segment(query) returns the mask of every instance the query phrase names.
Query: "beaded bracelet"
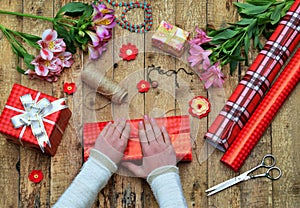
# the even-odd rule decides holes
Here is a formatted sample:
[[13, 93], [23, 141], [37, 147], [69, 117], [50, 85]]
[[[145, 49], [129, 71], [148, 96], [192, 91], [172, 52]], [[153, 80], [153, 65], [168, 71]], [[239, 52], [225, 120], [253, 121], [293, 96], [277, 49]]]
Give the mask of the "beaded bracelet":
[[[124, 29], [126, 29], [130, 31], [131, 32], [142, 33], [150, 31], [151, 28], [153, 24], [152, 11], [151, 5], [150, 4], [145, 2], [144, 3], [134, 2], [136, 3], [130, 2], [123, 2], [117, 3], [111, 0], [99, 0], [99, 2], [103, 2], [105, 1], [114, 7], [118, 6], [121, 7], [125, 7], [122, 12], [121, 16], [121, 20], [116, 17], [115, 18], [116, 23]], [[131, 23], [127, 20], [125, 14], [129, 11], [135, 8], [140, 8], [144, 9], [146, 14], [145, 15], [144, 22], [140, 24], [135, 24]]]

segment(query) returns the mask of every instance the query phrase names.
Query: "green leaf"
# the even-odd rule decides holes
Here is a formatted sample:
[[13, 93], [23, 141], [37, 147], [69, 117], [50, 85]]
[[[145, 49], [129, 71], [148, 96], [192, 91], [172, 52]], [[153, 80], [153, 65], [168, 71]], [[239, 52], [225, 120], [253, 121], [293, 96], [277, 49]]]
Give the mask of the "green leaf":
[[32, 61], [35, 57], [33, 55], [29, 54], [24, 54], [24, 63], [26, 64], [27, 68], [32, 69], [34, 69], [34, 65], [31, 64]]
[[25, 70], [24, 70], [18, 66], [16, 68], [19, 73], [24, 74], [25, 74]]
[[72, 54], [76, 53], [76, 46], [75, 46], [71, 36], [65, 27], [62, 26], [57, 24], [54, 24], [54, 28], [58, 33], [60, 38], [63, 38], [65, 43], [66, 43], [67, 49], [68, 52], [69, 50]]
[[273, 25], [280, 21], [281, 15], [281, 10], [283, 9], [284, 5], [285, 4], [280, 4], [276, 6], [272, 14], [271, 13], [271, 17], [270, 17], [272, 21], [271, 22], [272, 26]]
[[273, 3], [271, 3], [261, 6], [250, 6], [246, 8], [242, 9], [241, 13], [248, 15], [255, 15], [260, 14], [266, 11], [272, 4]]
[[267, 5], [271, 3], [271, 4], [276, 2], [276, 0], [246, 0], [247, 3], [257, 6], [262, 6]]
[[250, 44], [250, 39], [247, 33], [244, 39], [244, 44], [245, 58], [245, 65], [248, 66], [248, 60], [250, 59], [248, 59]]
[[230, 75], [234, 75], [233, 74], [237, 67], [238, 62], [233, 60], [231, 61], [230, 62]]
[[86, 22], [90, 19], [93, 12], [93, 8], [90, 4], [89, 6], [87, 6], [81, 17], [80, 17], [78, 21], [78, 25], [86, 24]]
[[213, 37], [211, 42], [213, 45], [216, 41], [223, 40], [227, 40], [231, 38], [232, 38], [240, 32], [235, 30], [229, 29], [227, 29], [225, 30]]
[[55, 18], [56, 19], [63, 16], [63, 14], [65, 14], [69, 16], [78, 16], [82, 14], [86, 9], [88, 6], [89, 5], [84, 3], [78, 2], [70, 2], [72, 3], [68, 3], [62, 7], [61, 8], [56, 15]]
[[252, 19], [246, 18], [244, 18], [239, 21], [235, 23], [235, 25], [242, 26], [253, 24], [256, 20], [257, 19], [251, 18]]

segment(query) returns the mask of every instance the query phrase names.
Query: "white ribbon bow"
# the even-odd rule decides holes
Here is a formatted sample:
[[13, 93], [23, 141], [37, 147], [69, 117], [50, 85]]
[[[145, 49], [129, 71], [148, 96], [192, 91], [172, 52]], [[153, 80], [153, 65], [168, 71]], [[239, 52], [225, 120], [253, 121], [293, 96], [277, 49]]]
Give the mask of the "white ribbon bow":
[[51, 102], [46, 98], [44, 98], [37, 102], [33, 100], [30, 94], [26, 94], [20, 97], [21, 102], [25, 110], [22, 114], [17, 115], [11, 118], [11, 121], [15, 129], [16, 128], [30, 126], [33, 134], [36, 138], [41, 149], [44, 153], [44, 142], [51, 147], [50, 141], [44, 126], [43, 120], [46, 120], [43, 118], [55, 112], [59, 111], [68, 107], [68, 106], [60, 104], [65, 101], [65, 97]]

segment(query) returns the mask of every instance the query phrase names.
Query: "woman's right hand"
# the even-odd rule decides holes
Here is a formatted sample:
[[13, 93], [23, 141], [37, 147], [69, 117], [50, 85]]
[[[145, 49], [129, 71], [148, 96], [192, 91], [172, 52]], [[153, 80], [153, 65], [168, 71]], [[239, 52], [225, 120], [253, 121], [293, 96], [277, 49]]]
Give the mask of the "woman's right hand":
[[138, 177], [145, 178], [154, 170], [161, 167], [171, 165], [176, 165], [176, 156], [175, 151], [173, 147], [168, 133], [165, 127], [163, 126], [160, 128], [154, 118], [149, 118], [148, 116], [144, 116], [144, 122], [140, 121], [138, 125], [138, 132], [142, 150], [143, 157], [142, 161], [142, 165], [138, 166], [132, 162], [121, 162], [121, 168], [125, 168], [129, 170], [133, 175]]

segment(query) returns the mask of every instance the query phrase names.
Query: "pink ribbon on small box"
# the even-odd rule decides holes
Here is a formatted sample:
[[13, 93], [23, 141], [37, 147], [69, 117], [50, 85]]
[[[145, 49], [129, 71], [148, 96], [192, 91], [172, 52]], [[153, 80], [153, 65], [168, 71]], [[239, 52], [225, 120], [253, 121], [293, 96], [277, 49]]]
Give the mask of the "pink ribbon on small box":
[[14, 128], [18, 128], [23, 127], [20, 133], [19, 138], [21, 142], [21, 140], [25, 131], [28, 125], [30, 126], [33, 134], [36, 138], [41, 149], [44, 153], [44, 143], [48, 144], [51, 148], [51, 144], [48, 136], [44, 126], [44, 122], [48, 123], [55, 126], [55, 122], [45, 118], [46, 116], [69, 107], [65, 105], [60, 104], [65, 101], [65, 97], [51, 102], [46, 98], [44, 98], [37, 102], [40, 95], [39, 91], [36, 97], [33, 101], [31, 94], [26, 94], [20, 97], [21, 102], [25, 110], [16, 108], [12, 106], [6, 105], [5, 107], [11, 110], [16, 111], [22, 113], [12, 117], [11, 121], [14, 127]]

